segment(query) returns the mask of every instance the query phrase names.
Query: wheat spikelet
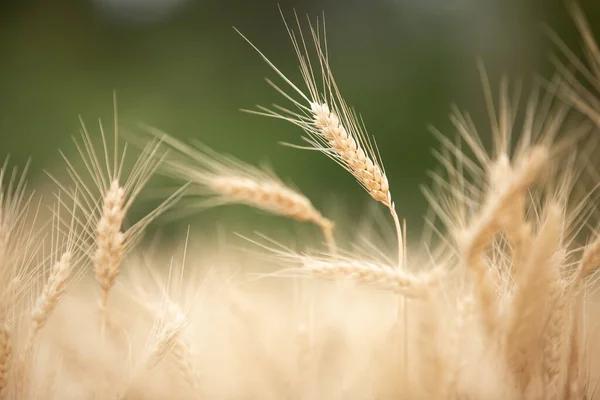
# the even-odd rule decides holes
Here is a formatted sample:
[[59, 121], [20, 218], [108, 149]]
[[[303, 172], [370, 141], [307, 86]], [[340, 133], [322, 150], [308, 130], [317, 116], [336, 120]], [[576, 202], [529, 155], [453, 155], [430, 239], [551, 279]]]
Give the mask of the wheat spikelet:
[[119, 185], [117, 181], [113, 181], [103, 200], [103, 212], [96, 229], [97, 239], [97, 245], [93, 259], [93, 266], [96, 278], [101, 288], [102, 293], [101, 302], [101, 307], [105, 308], [107, 304], [109, 292], [113, 285], [119, 273], [119, 269], [124, 253], [124, 239], [121, 228], [125, 214], [123, 210], [124, 195], [124, 191]]
[[[319, 69], [320, 79], [316, 75], [299, 20], [296, 15], [298, 34], [285, 23], [289, 35], [297, 55], [307, 94], [300, 89], [288, 78], [261, 52], [245, 36], [238, 32], [260, 55], [294, 92], [302, 98], [300, 102], [269, 81], [269, 83], [293, 104], [299, 110], [297, 112], [278, 106], [273, 110], [262, 107], [252, 113], [286, 120], [302, 128], [307, 135], [304, 139], [314, 148], [318, 149], [348, 171], [371, 196], [375, 200], [382, 203], [389, 209], [395, 225], [398, 243], [398, 264], [402, 266], [405, 258], [402, 231], [392, 198], [387, 177], [375, 147], [355, 113], [343, 100], [330, 68], [325, 40], [325, 28], [321, 34], [318, 24], [316, 28], [309, 22], [309, 28], [314, 46], [316, 63]], [[322, 88], [317, 82], [322, 81]]]
[[[55, 264], [52, 269], [51, 274], [41, 294], [38, 298], [35, 306], [31, 314], [32, 323], [30, 328], [29, 337], [26, 348], [31, 349], [35, 337], [39, 331], [46, 323], [50, 315], [66, 291], [67, 286], [67, 281], [69, 277], [72, 266], [72, 254], [66, 251]], [[24, 352], [27, 354], [28, 350]]]

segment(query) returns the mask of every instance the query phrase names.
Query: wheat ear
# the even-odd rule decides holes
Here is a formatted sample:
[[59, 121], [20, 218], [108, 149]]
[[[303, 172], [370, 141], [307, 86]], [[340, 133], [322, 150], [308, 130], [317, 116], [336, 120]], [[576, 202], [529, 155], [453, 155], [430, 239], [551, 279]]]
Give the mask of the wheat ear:
[[124, 192], [123, 188], [119, 186], [118, 181], [113, 181], [103, 200], [103, 204], [102, 208], [103, 212], [96, 229], [97, 239], [97, 246], [93, 258], [93, 267], [96, 279], [100, 285], [101, 291], [101, 296], [100, 305], [103, 310], [107, 305], [109, 292], [113, 285], [119, 273], [120, 266], [124, 252], [124, 238], [121, 228], [125, 214], [123, 209], [124, 197]]
[[497, 314], [494, 284], [491, 280], [485, 258], [486, 251], [491, 245], [498, 230], [502, 228], [509, 218], [506, 213], [507, 208], [510, 208], [513, 199], [520, 196], [535, 180], [548, 159], [548, 151], [545, 147], [539, 146], [533, 148], [507, 180], [505, 185], [497, 194], [490, 198], [480, 214], [471, 224], [467, 232], [466, 239], [461, 246], [464, 262], [471, 272], [475, 281], [475, 287], [485, 328], [488, 334], [492, 335], [496, 331]]
[[253, 113], [286, 120], [302, 128], [307, 135], [304, 139], [313, 147], [324, 153], [353, 175], [362, 187], [377, 201], [385, 205], [389, 210], [395, 225], [398, 244], [398, 266], [403, 267], [405, 257], [402, 230], [392, 197], [387, 176], [375, 147], [355, 113], [343, 100], [330, 68], [326, 48], [324, 26], [323, 31], [309, 23], [309, 28], [315, 49], [316, 63], [321, 77], [317, 78], [300, 23], [296, 15], [298, 33], [292, 30], [284, 20], [288, 33], [298, 57], [300, 68], [308, 95], [304, 92], [288, 78], [253, 44], [245, 36], [238, 32], [258, 53], [265, 61], [302, 100], [297, 100], [273, 83], [268, 81], [296, 107], [298, 111], [294, 111], [278, 106], [273, 109], [259, 107], [259, 111], [248, 111]]
[[203, 202], [194, 201], [191, 206], [213, 206], [221, 204], [245, 204], [278, 215], [284, 216], [298, 221], [315, 223], [321, 230], [332, 254], [336, 254], [337, 250], [333, 233], [333, 223], [319, 212], [305, 195], [285, 184], [272, 172], [265, 169], [260, 169], [227, 155], [221, 154], [206, 146], [196, 142], [194, 148], [154, 128], [147, 127], [148, 132], [161, 139], [171, 150], [162, 170], [168, 175], [191, 182], [191, 189], [206, 189], [214, 197]]
[[302, 271], [312, 275], [328, 279], [334, 279], [347, 278], [365, 284], [374, 286], [382, 290], [388, 291], [410, 297], [422, 297], [431, 289], [432, 285], [440, 279], [443, 274], [442, 269], [436, 269], [421, 275], [414, 275], [399, 269], [384, 265], [370, 262], [362, 262], [358, 260], [343, 258], [339, 258], [330, 260], [317, 258], [306, 256], [301, 256], [301, 261], [303, 265]]
[[563, 224], [561, 208], [555, 205], [549, 205], [546, 220], [532, 245], [532, 249], [529, 253], [526, 268], [517, 275], [515, 293], [509, 308], [509, 316], [506, 337], [507, 358], [515, 379], [523, 391], [527, 388], [535, 368], [534, 362], [544, 355], [542, 346], [538, 344], [539, 339], [547, 325], [546, 311], [547, 303], [552, 300], [549, 296], [557, 280], [556, 273], [559, 269], [561, 260], [559, 254]]
[[117, 395], [118, 400], [130, 399], [132, 388], [144, 374], [153, 370], [159, 366], [172, 352], [179, 341], [183, 330], [186, 326], [188, 321], [187, 316], [182, 313], [178, 307], [174, 307], [173, 303], [167, 301], [166, 306], [166, 310], [163, 310], [164, 315], [158, 317], [152, 330], [151, 336], [146, 348], [144, 356], [133, 372], [132, 376], [124, 390]]

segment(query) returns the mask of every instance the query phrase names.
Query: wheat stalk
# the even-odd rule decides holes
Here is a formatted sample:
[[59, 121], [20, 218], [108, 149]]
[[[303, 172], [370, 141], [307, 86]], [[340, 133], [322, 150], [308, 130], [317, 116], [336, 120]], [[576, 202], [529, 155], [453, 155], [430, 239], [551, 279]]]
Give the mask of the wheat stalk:
[[256, 114], [283, 119], [301, 127], [307, 135], [304, 139], [314, 148], [318, 149], [348, 171], [371, 196], [375, 200], [385, 205], [389, 210], [395, 225], [398, 244], [398, 264], [401, 268], [405, 260], [402, 230], [392, 197], [387, 176], [372, 142], [355, 113], [344, 101], [331, 72], [326, 48], [324, 27], [322, 33], [309, 22], [309, 28], [315, 49], [316, 59], [322, 83], [320, 88], [311, 60], [300, 23], [296, 17], [299, 39], [293, 30], [285, 23], [289, 35], [297, 55], [302, 75], [308, 94], [304, 92], [288, 78], [248, 39], [238, 31], [241, 36], [252, 46], [265, 61], [285, 82], [297, 94], [302, 98], [300, 102], [269, 81], [269, 83], [293, 104], [299, 110], [296, 112], [277, 106], [273, 110], [262, 107], [257, 111], [248, 111]]
[[13, 351], [12, 341], [10, 333], [8, 328], [4, 321], [0, 327], [0, 399], [5, 399], [8, 383], [9, 385], [9, 378], [11, 371], [11, 362]]
[[438, 269], [419, 275], [414, 275], [404, 271], [388, 266], [371, 262], [364, 262], [352, 259], [339, 258], [330, 260], [317, 258], [306, 256], [300, 256], [300, 261], [304, 265], [301, 270], [312, 275], [329, 279], [347, 278], [364, 284], [371, 285], [383, 290], [404, 295], [410, 297], [423, 297], [444, 274], [442, 270]]

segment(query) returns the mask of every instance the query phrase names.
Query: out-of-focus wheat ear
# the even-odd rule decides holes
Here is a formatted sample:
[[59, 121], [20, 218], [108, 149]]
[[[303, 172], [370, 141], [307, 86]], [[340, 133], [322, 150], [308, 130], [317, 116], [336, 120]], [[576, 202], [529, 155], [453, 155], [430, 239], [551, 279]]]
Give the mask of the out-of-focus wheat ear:
[[459, 392], [459, 380], [464, 368], [463, 353], [464, 335], [473, 316], [475, 305], [474, 299], [471, 294], [467, 294], [458, 300], [457, 308], [456, 323], [450, 335], [448, 354], [450, 354], [448, 365], [443, 376], [442, 387], [443, 385], [442, 394], [448, 396], [442, 398], [447, 398], [456, 397]]
[[125, 389], [115, 397], [119, 399], [130, 399], [131, 391], [144, 375], [158, 367], [172, 352], [178, 342], [183, 331], [187, 325], [188, 321], [188, 316], [182, 313], [179, 307], [173, 307], [173, 303], [166, 301], [156, 320], [146, 346], [142, 360], [136, 365]]
[[80, 117], [81, 127], [80, 139], [73, 139], [88, 176], [81, 173], [81, 169], [60, 152], [67, 166], [67, 171], [76, 189], [64, 184], [50, 175], [59, 188], [66, 193], [72, 200], [77, 202], [78, 208], [74, 214], [79, 229], [86, 233], [87, 239], [96, 245], [91, 255], [93, 268], [100, 287], [99, 305], [105, 318], [110, 290], [119, 274], [121, 263], [128, 250], [138, 242], [147, 226], [157, 217], [179, 200], [186, 187], [179, 189], [147, 215], [125, 230], [123, 225], [129, 209], [163, 160], [160, 140], [153, 140], [147, 143], [131, 168], [127, 172], [125, 164], [127, 151], [127, 143], [119, 150], [119, 130], [115, 98], [114, 123], [114, 142], [111, 150], [101, 120], [99, 126], [102, 144], [100, 153], [95, 147], [84, 121]]
[[497, 309], [495, 289], [495, 283], [492, 281], [486, 260], [486, 251], [492, 244], [497, 233], [504, 225], [506, 220], [511, 218], [506, 211], [510, 209], [513, 199], [528, 189], [535, 180], [548, 160], [549, 154], [547, 149], [541, 145], [532, 148], [515, 168], [513, 173], [506, 177], [506, 184], [495, 195], [490, 197], [479, 214], [469, 225], [462, 240], [459, 244], [463, 261], [473, 277], [476, 294], [480, 308], [480, 313], [486, 333], [493, 336], [497, 329]]
[[585, 388], [584, 387], [583, 359], [582, 353], [584, 342], [584, 335], [585, 301], [583, 293], [579, 292], [575, 298], [572, 305], [573, 309], [572, 315], [571, 328], [569, 334], [569, 345], [567, 363], [567, 372], [565, 394], [565, 399], [578, 399], [583, 398]]
[[[336, 246], [333, 234], [333, 223], [322, 215], [313, 205], [308, 198], [297, 190], [285, 184], [272, 172], [265, 169], [260, 169], [225, 154], [221, 154], [206, 146], [196, 142], [194, 148], [180, 141], [155, 128], [145, 127], [146, 131], [161, 140], [170, 150], [167, 160], [161, 169], [165, 174], [189, 182], [190, 189], [205, 189], [212, 197], [203, 202], [196, 202], [195, 206], [215, 206], [223, 204], [244, 204], [299, 221], [315, 223], [321, 230], [332, 254], [336, 253]], [[189, 196], [197, 195], [190, 190]]]
[[9, 384], [9, 377], [12, 372], [11, 370], [13, 351], [12, 339], [7, 325], [5, 321], [0, 321], [0, 332], [0, 398], [5, 400]]
[[81, 264], [86, 257], [86, 248], [82, 241], [83, 234], [79, 232], [74, 216], [77, 205], [75, 201], [70, 212], [71, 217], [69, 225], [65, 228], [61, 213], [60, 193], [59, 192], [57, 205], [53, 209], [52, 234], [50, 240], [51, 253], [47, 261], [51, 266], [48, 277], [39, 295], [36, 299], [30, 315], [31, 320], [27, 340], [22, 354], [24, 360], [28, 360], [33, 349], [35, 339], [38, 333], [45, 325], [71, 284], [75, 276], [72, 272], [75, 266]]
[[561, 251], [563, 224], [563, 212], [560, 206], [551, 204], [546, 211], [545, 220], [532, 244], [525, 267], [515, 278], [515, 286], [514, 295], [509, 307], [505, 341], [508, 364], [515, 379], [520, 388], [524, 391], [530, 383], [539, 360], [543, 359], [544, 353], [543, 342], [540, 346], [540, 340], [548, 326], [546, 308], [554, 291], [556, 284], [560, 284], [560, 275], [556, 275], [560, 268], [563, 256]]
[[38, 262], [36, 258], [43, 242], [40, 237], [44, 234], [43, 229], [37, 229], [36, 224], [41, 204], [41, 198], [37, 205], [33, 203], [34, 192], [27, 192], [26, 176], [29, 165], [29, 161], [21, 171], [16, 167], [8, 169], [8, 157], [0, 169], [0, 314], [7, 314], [19, 303], [22, 297], [29, 295], [29, 290], [38, 273], [36, 269], [31, 267]]
[[306, 134], [305, 141], [329, 157], [349, 172], [370, 195], [375, 200], [382, 203], [389, 209], [395, 225], [398, 244], [398, 265], [402, 266], [405, 259], [402, 230], [392, 197], [387, 176], [376, 147], [367, 133], [363, 123], [354, 110], [346, 104], [336, 83], [329, 65], [329, 56], [327, 50], [325, 24], [315, 26], [309, 20], [308, 29], [308, 38], [314, 46], [314, 55], [310, 54], [302, 27], [296, 14], [297, 32], [290, 27], [282, 13], [282, 17], [296, 53], [306, 89], [304, 92], [288, 78], [247, 38], [238, 31], [241, 36], [247, 41], [290, 88], [291, 94], [269, 81], [272, 86], [289, 101], [296, 111], [275, 105], [272, 110], [260, 106], [258, 111], [249, 111], [253, 113], [285, 120], [302, 128]]
[[349, 279], [367, 285], [371, 285], [377, 288], [406, 296], [419, 298], [425, 296], [434, 284], [438, 283], [445, 273], [440, 267], [431, 271], [417, 275], [386, 265], [369, 262], [363, 262], [354, 259], [341, 257], [330, 259], [326, 259], [307, 256], [298, 256], [299, 260], [303, 265], [301, 272], [327, 279]]

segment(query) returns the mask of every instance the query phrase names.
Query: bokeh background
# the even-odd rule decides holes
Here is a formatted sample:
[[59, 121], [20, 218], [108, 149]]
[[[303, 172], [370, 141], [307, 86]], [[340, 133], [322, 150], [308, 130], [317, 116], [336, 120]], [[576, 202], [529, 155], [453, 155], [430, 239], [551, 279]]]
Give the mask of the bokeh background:
[[[361, 112], [370, 133], [376, 137], [400, 214], [407, 219], [408, 225], [419, 231], [426, 205], [418, 185], [428, 182], [426, 172], [436, 164], [428, 149], [437, 144], [427, 127], [431, 124], [444, 133], [455, 134], [447, 117], [452, 103], [471, 111], [485, 136], [487, 126], [476, 60], [482, 58], [495, 85], [503, 73], [528, 80], [537, 74], [548, 77], [553, 71], [549, 56], [554, 48], [543, 29], [550, 27], [572, 48], [580, 53], [580, 41], [562, 0], [98, 0], [4, 1], [0, 7], [0, 159], [10, 153], [12, 162], [22, 164], [32, 156], [31, 182], [36, 187], [47, 181], [42, 170], [58, 171], [61, 167], [57, 149], [74, 154], [70, 137], [78, 132], [78, 114], [92, 126], [98, 118], [111, 122], [114, 90], [117, 95], [120, 121], [127, 126], [142, 120], [180, 138], [194, 137], [214, 148], [253, 163], [269, 162], [281, 177], [294, 183], [319, 206], [353, 221], [366, 210], [371, 201], [349, 175], [320, 154], [281, 147], [279, 141], [300, 143], [300, 130], [284, 122], [245, 114], [238, 109], [286, 101], [262, 80], [275, 75], [232, 27], [237, 27], [286, 72], [297, 78], [296, 60], [284, 28], [277, 5], [290, 17], [294, 9], [301, 15], [326, 16], [332, 67], [347, 102]], [[203, 213], [196, 218], [209, 230], [227, 220], [235, 231], [260, 230], [271, 224], [287, 224], [237, 206]], [[600, 8], [595, 0], [580, 1], [592, 24], [600, 33]]]

